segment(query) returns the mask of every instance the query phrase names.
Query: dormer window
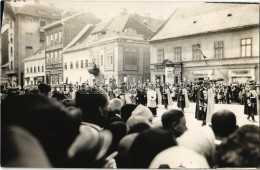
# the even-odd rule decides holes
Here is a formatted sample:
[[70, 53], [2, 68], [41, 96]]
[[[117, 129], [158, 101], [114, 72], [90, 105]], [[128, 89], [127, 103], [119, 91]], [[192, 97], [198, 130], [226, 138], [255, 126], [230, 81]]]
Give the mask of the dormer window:
[[41, 15], [46, 15], [46, 10], [38, 10], [38, 13]]
[[232, 13], [230, 13], [226, 15], [228, 16], [226, 17], [231, 17], [232, 15]]

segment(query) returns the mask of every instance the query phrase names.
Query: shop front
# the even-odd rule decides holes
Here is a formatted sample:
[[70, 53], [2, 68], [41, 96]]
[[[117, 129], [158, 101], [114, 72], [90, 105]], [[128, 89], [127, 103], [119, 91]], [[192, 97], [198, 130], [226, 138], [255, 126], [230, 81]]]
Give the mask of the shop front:
[[240, 83], [245, 83], [249, 81], [250, 80], [255, 80], [255, 69], [231, 69], [233, 70], [229, 70], [229, 83], [239, 82]]
[[182, 82], [182, 63], [172, 63], [171, 61], [167, 60], [166, 59], [163, 63], [159, 64], [153, 64], [153, 68], [155, 68], [151, 70], [151, 77], [152, 83], [156, 83], [154, 82], [160, 83], [158, 82], [164, 83], [177, 84], [181, 82]]

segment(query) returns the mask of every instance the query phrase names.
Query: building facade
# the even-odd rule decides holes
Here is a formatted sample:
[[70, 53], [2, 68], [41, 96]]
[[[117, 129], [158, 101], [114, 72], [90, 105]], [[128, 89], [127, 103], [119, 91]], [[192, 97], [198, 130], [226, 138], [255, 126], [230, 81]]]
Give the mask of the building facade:
[[[177, 83], [181, 81], [186, 82], [192, 82], [200, 80], [205, 80], [222, 79], [226, 83], [240, 82], [242, 83], [251, 80], [259, 81], [259, 6], [255, 4], [215, 4], [207, 3], [197, 7], [190, 8], [191, 14], [184, 14], [187, 9], [179, 9], [169, 18], [161, 29], [154, 35], [150, 41], [151, 45], [151, 78], [153, 83], [158, 79], [162, 81], [166, 81], [168, 75], [172, 76], [169, 83]], [[170, 62], [162, 62], [166, 60]], [[171, 74], [168, 73], [170, 69]]]
[[[61, 19], [61, 15], [60, 14], [62, 11], [52, 6], [48, 6], [42, 5], [38, 3], [33, 4], [29, 3], [23, 6], [18, 8], [9, 6], [13, 10], [6, 12], [4, 10], [5, 19], [7, 19], [9, 23], [8, 40], [9, 55], [8, 58], [8, 69], [5, 73], [9, 80], [13, 84], [24, 85], [24, 65], [23, 60], [31, 55], [42, 46], [45, 40], [44, 37], [44, 33], [42, 29], [45, 25], [49, 24]], [[8, 1], [4, 3], [9, 3]]]
[[[89, 33], [86, 29], [86, 33], [82, 36], [84, 40], [81, 40], [77, 42], [65, 51], [63, 55], [64, 73], [64, 79], [68, 83], [86, 83], [92, 84], [97, 82], [102, 83], [107, 83], [111, 80], [115, 80], [117, 82], [136, 82], [149, 79], [150, 77], [149, 71], [150, 55], [150, 46], [147, 39], [154, 33], [149, 28], [135, 19], [130, 15], [114, 17], [109, 23], [102, 23], [89, 28]], [[89, 72], [92, 66], [91, 62], [95, 63], [99, 71], [100, 72], [96, 75]]]
[[6, 70], [7, 72], [10, 68], [9, 67], [8, 56], [9, 58], [9, 48], [8, 44], [9, 36], [9, 24], [7, 24], [3, 26], [1, 30], [1, 48], [0, 46], [1, 50], [1, 83], [8, 84], [8, 76], [6, 74]]
[[100, 22], [100, 20], [96, 18], [91, 14], [87, 13], [78, 13], [64, 19], [51, 24], [44, 27], [46, 38], [46, 48], [45, 46], [46, 54], [45, 58], [46, 60], [46, 82], [50, 84], [61, 84], [64, 82], [63, 77], [63, 58], [62, 54], [63, 50], [75, 37], [85, 26], [87, 24], [95, 24], [99, 22]]
[[24, 65], [24, 70], [25, 68], [24, 75], [24, 86], [37, 86], [39, 83], [44, 82], [45, 82], [46, 77], [45, 76], [45, 52], [44, 48], [40, 48], [36, 53], [29, 57], [24, 60], [23, 59]]

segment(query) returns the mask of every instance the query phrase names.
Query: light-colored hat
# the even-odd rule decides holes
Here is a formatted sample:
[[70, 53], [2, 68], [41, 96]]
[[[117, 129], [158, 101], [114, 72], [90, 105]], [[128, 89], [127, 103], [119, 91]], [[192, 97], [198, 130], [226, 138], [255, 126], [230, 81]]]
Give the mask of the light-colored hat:
[[209, 166], [206, 159], [202, 156], [195, 152], [187, 148], [179, 146], [175, 146], [170, 148], [169, 148], [161, 152], [154, 158], [149, 167], [150, 168], [155, 168], [155, 169], [168, 167], [169, 168], [209, 168]]
[[145, 117], [137, 115], [133, 115], [130, 117], [129, 118], [126, 123], [127, 125], [127, 127], [128, 131], [137, 124], [142, 123], [144, 123], [150, 126], [151, 126], [151, 125], [147, 119]]
[[153, 115], [149, 108], [144, 106], [140, 104], [141, 105], [138, 105], [132, 113], [132, 115], [136, 115], [145, 117], [148, 121], [149, 120], [153, 118]]
[[201, 128], [191, 129], [187, 131], [181, 136], [180, 137], [178, 141], [178, 145], [181, 146], [186, 147], [200, 154], [206, 158], [207, 158], [210, 162], [215, 154], [215, 136], [213, 130], [209, 127], [199, 127]]
[[89, 126], [84, 126], [84, 128], [81, 128], [80, 134], [77, 137], [68, 150], [68, 157], [71, 158], [75, 156], [79, 153], [84, 152], [90, 154], [88, 155], [93, 155], [94, 158], [92, 159], [97, 160], [98, 160], [103, 157], [106, 153], [108, 149], [111, 144], [112, 140], [112, 135], [110, 131], [108, 130], [97, 131], [97, 130]]

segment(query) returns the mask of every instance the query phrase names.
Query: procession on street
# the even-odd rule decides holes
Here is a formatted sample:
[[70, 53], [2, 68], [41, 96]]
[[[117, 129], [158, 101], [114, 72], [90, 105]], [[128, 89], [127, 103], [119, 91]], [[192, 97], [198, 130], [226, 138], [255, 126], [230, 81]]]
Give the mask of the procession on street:
[[7, 168], [103, 168], [107, 169], [126, 168], [158, 169], [189, 168], [195, 169], [230, 168], [260, 168], [260, 150], [259, 101], [260, 97], [259, 72], [259, 3], [253, 2], [170, 2], [126, 2], [50, 1], [31, 0], [33, 1], [2, 1], [1, 49], [1, 89], [0, 93], [1, 105], [1, 166]]

